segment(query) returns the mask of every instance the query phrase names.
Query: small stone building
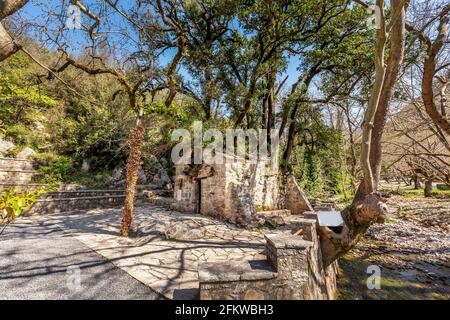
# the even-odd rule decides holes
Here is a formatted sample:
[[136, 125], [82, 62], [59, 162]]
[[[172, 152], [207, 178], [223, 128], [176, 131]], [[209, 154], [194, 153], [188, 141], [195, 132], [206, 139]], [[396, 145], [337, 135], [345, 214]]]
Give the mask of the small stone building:
[[175, 209], [181, 211], [195, 212], [216, 217], [220, 219], [243, 225], [247, 225], [253, 221], [257, 213], [261, 211], [271, 211], [281, 209], [290, 209], [292, 214], [299, 214], [303, 212], [313, 210], [292, 176], [283, 182], [277, 172], [271, 168], [269, 161], [259, 161], [252, 164], [234, 159], [226, 158], [223, 164], [181, 165], [176, 165], [176, 171], [174, 191]]

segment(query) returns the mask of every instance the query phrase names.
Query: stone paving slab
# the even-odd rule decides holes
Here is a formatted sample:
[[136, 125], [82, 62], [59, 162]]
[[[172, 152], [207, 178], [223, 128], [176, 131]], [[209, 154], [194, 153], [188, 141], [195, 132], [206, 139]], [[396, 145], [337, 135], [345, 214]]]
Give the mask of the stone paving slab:
[[[130, 238], [122, 238], [118, 236], [120, 227], [121, 215], [121, 210], [115, 209], [94, 209], [86, 212], [52, 216], [52, 219], [59, 219], [64, 229], [81, 242], [106, 258], [133, 277], [169, 299], [195, 299], [199, 297], [198, 266], [200, 262], [229, 262], [234, 260], [238, 262], [266, 260], [264, 249], [265, 241], [262, 233], [238, 228], [232, 225], [207, 217], [200, 215], [181, 213], [154, 206], [136, 208], [132, 227], [134, 235]], [[195, 240], [166, 240], [164, 233], [168, 226], [189, 222], [198, 226], [204, 236]]]

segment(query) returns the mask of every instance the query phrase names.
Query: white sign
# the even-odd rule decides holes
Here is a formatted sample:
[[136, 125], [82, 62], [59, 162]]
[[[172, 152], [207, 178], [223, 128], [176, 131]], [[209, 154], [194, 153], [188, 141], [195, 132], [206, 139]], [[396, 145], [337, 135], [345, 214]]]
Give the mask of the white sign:
[[320, 226], [335, 227], [343, 226], [344, 222], [341, 213], [338, 211], [318, 211], [317, 213], [318, 221]]

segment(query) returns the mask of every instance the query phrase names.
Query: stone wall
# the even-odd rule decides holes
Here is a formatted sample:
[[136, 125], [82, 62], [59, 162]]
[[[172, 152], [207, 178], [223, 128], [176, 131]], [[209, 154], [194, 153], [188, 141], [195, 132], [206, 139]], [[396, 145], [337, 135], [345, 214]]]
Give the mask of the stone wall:
[[[227, 264], [216, 265], [210, 264], [199, 266], [200, 299], [262, 299], [291, 300], [323, 300], [334, 299], [336, 291], [336, 265], [332, 265], [325, 269], [323, 267], [319, 241], [316, 229], [316, 219], [297, 219], [293, 231], [266, 235], [266, 249], [267, 261], [254, 262], [250, 261], [231, 261]], [[302, 236], [295, 235], [290, 232], [298, 232], [295, 228], [300, 228], [304, 231]]]
[[265, 161], [254, 164], [250, 164], [243, 161], [238, 162], [225, 161], [221, 164], [194, 166], [180, 165], [176, 166], [176, 176], [174, 194], [176, 204], [174, 208], [181, 211], [199, 212], [235, 223], [245, 225], [253, 220], [257, 210], [273, 210], [278, 208], [279, 199], [278, 182], [278, 175], [272, 174], [267, 170]]
[[197, 212], [198, 194], [198, 186], [196, 181], [193, 176], [189, 175], [188, 167], [184, 165], [177, 165], [176, 168], [176, 175], [174, 189], [174, 198], [176, 202], [173, 208], [179, 211], [192, 212]]
[[67, 212], [71, 211], [92, 209], [99, 208], [111, 208], [122, 207], [125, 199], [125, 195], [111, 195], [109, 196], [95, 196], [91, 197], [69, 198], [41, 199], [43, 200], [37, 200], [30, 210], [24, 213], [24, 216], [39, 215], [43, 215], [61, 212]]
[[302, 191], [294, 177], [290, 175], [286, 178], [285, 195], [285, 208], [290, 210], [292, 215], [299, 215], [307, 211], [314, 211], [311, 205], [303, 191]]
[[33, 169], [33, 162], [28, 160], [21, 159], [7, 158], [0, 158], [0, 183], [21, 184], [25, 184], [29, 183], [32, 179], [35, 173]]

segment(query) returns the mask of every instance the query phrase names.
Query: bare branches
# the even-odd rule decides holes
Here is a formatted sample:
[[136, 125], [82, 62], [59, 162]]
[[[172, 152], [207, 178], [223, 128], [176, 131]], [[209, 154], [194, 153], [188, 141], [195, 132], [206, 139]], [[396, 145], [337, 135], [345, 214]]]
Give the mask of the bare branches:
[[165, 101], [165, 105], [168, 107], [171, 105], [177, 93], [176, 88], [176, 82], [174, 78], [174, 75], [179, 64], [183, 56], [185, 49], [186, 44], [186, 40], [183, 29], [181, 25], [178, 20], [176, 10], [173, 3], [169, 3], [169, 11], [166, 15], [165, 8], [162, 4], [161, 0], [156, 0], [157, 8], [163, 22], [169, 29], [171, 31], [175, 32], [177, 38], [176, 42], [177, 52], [171, 62], [166, 73], [168, 85], [169, 93]]
[[[76, 95], [91, 102], [91, 103], [96, 104], [83, 95], [81, 94], [76, 90], [60, 77], [58, 75], [56, 72], [48, 67], [40, 61], [32, 54], [27, 50], [18, 44], [17, 47], [29, 57], [37, 64], [62, 83], [71, 91]], [[64, 69], [66, 68], [60, 68], [59, 71]]]
[[71, 0], [72, 4], [74, 4], [76, 6], [85, 14], [91, 19], [94, 20], [94, 24], [90, 27], [88, 31], [89, 35], [92, 40], [95, 40], [96, 36], [95, 35], [95, 30], [99, 27], [100, 23], [100, 19], [81, 3], [80, 1], [76, 0]]
[[[424, 29], [420, 30], [415, 29], [412, 25], [407, 25], [407, 30], [416, 35], [421, 42], [426, 46], [427, 52], [424, 62], [424, 66], [422, 82], [422, 97], [426, 112], [436, 125], [440, 127], [447, 135], [450, 135], [450, 121], [447, 119], [445, 111], [445, 106], [441, 106], [441, 112], [439, 112], [435, 102], [435, 96], [433, 90], [433, 81], [438, 71], [443, 68], [437, 68], [437, 57], [448, 38], [449, 32], [449, 19], [450, 5], [445, 5], [439, 14], [439, 23], [437, 28], [438, 34], [434, 40], [425, 34]], [[431, 22], [427, 22], [424, 27], [429, 26]]]

